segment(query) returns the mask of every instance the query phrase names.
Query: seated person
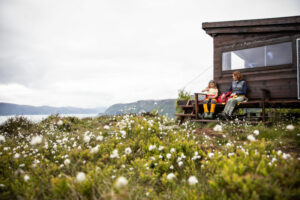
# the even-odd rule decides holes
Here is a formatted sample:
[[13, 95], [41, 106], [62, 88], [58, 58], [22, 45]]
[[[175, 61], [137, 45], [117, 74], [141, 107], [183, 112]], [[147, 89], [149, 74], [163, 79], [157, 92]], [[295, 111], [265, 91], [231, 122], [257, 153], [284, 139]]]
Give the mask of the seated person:
[[[208, 87], [201, 91], [203, 92], [207, 92], [207, 94], [206, 98], [203, 102], [204, 116], [202, 117], [207, 118], [213, 119], [213, 114], [214, 114], [217, 101], [216, 99], [218, 95], [218, 90], [216, 84], [213, 80], [211, 80], [208, 85]], [[209, 113], [208, 108], [208, 103], [210, 103], [211, 104], [210, 111]]]
[[230, 118], [232, 117], [232, 113], [236, 105], [241, 102], [247, 99], [246, 97], [247, 85], [246, 81], [242, 80], [242, 75], [239, 71], [235, 71], [232, 75], [233, 79], [231, 86], [227, 92], [232, 91], [231, 96], [228, 100], [225, 106], [224, 110], [221, 114], [222, 117], [226, 119]]

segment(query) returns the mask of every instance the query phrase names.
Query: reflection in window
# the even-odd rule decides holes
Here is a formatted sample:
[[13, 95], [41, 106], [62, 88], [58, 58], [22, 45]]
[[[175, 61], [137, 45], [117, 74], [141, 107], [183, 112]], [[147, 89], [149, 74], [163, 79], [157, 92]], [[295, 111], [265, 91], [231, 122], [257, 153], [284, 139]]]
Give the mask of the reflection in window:
[[258, 67], [271, 66], [287, 64], [292, 64], [292, 43], [290, 42], [283, 43], [272, 45], [247, 49], [240, 50], [228, 52], [224, 52], [222, 55], [222, 67], [223, 71], [230, 70], [250, 68]]

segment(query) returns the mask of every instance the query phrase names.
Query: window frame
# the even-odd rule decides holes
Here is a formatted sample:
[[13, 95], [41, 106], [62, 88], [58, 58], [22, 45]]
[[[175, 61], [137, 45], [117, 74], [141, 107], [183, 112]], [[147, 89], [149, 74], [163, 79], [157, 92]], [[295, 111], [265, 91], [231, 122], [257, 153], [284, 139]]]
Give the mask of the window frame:
[[[283, 38], [279, 38], [267, 40], [259, 39], [254, 40], [250, 41], [239, 42], [226, 46], [224, 46], [220, 52], [220, 57], [221, 63], [221, 73], [224, 74], [231, 74], [235, 71], [246, 72], [261, 71], [265, 71], [279, 69], [285, 69], [292, 68], [294, 64], [294, 52], [293, 54], [294, 48], [294, 41], [290, 38], [285, 37]], [[292, 57], [292, 62], [289, 64], [278, 65], [266, 66], [262, 66], [250, 68], [235, 69], [227, 70], [224, 71], [222, 66], [223, 64], [223, 53], [241, 50], [253, 48], [266, 46], [270, 45], [274, 45], [284, 43], [286, 42], [291, 42], [292, 48], [292, 53], [291, 51]]]
[[300, 99], [300, 48], [299, 50], [300, 44], [300, 37], [299, 37], [295, 39], [296, 43], [296, 59], [297, 65], [296, 63], [297, 67], [297, 87], [298, 99]]

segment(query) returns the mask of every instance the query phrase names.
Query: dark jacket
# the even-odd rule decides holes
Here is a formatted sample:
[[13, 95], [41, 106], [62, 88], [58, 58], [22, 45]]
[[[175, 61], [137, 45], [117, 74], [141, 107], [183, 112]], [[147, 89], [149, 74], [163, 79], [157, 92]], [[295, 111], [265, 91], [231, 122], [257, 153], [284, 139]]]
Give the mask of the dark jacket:
[[247, 84], [246, 81], [242, 80], [240, 81], [233, 81], [231, 85], [231, 86], [228, 91], [232, 91], [231, 92], [236, 94], [239, 95], [246, 95], [247, 88]]

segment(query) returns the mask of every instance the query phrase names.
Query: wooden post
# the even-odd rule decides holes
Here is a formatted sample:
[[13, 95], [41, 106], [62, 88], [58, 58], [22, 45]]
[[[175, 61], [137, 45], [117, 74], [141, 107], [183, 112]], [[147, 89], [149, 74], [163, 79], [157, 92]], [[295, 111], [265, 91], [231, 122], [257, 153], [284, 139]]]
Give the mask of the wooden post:
[[198, 119], [199, 108], [198, 101], [198, 93], [195, 93], [194, 97], [195, 95], [195, 106], [194, 104], [195, 108], [194, 106], [195, 114], [195, 119]]
[[265, 123], [265, 99], [262, 104], [262, 122]]

